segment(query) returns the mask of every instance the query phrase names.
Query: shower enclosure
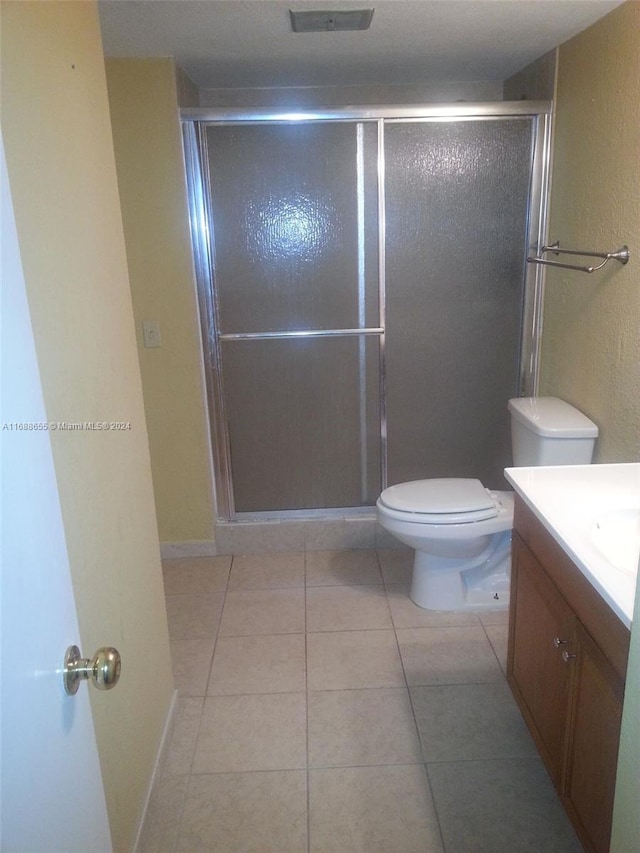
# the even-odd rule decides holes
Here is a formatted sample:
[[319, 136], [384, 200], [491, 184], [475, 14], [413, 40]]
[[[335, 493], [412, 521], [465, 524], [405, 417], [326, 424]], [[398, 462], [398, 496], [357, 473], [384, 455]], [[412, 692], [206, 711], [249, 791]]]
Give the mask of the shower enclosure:
[[372, 506], [385, 485], [423, 477], [465, 476], [480, 478], [487, 487], [503, 487], [502, 469], [510, 463], [507, 399], [535, 391], [541, 283], [524, 259], [543, 242], [549, 138], [549, 104], [520, 102], [401, 110], [342, 110], [329, 113], [236, 115], [189, 109], [182, 113], [194, 256], [198, 283], [214, 453], [218, 514], [223, 519], [354, 511]]

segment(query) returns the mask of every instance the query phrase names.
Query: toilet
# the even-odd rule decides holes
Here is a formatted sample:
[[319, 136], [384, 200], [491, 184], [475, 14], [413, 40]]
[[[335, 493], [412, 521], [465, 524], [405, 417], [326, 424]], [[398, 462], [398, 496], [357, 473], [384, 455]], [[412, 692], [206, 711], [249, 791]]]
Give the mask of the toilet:
[[[513, 492], [488, 490], [478, 479], [447, 478], [419, 480], [393, 485], [383, 491], [376, 504], [377, 521], [390, 534], [415, 550], [410, 598], [418, 605], [427, 609], [453, 611], [506, 609], [509, 603], [511, 549], [514, 503]], [[511, 436], [514, 466], [526, 466], [591, 464], [598, 428], [590, 419], [565, 401], [554, 397], [524, 397], [510, 400], [508, 406], [511, 418]]]

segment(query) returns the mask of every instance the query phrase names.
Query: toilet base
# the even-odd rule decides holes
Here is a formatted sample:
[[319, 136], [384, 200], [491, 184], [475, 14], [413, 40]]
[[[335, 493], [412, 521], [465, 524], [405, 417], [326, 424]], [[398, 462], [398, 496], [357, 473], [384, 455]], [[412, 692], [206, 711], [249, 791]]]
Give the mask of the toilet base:
[[443, 560], [420, 551], [415, 552], [412, 582], [410, 596], [414, 603], [425, 609], [445, 611], [484, 611], [509, 609], [511, 554], [509, 531], [502, 546], [494, 552], [492, 559], [466, 570], [462, 567], [456, 569]]

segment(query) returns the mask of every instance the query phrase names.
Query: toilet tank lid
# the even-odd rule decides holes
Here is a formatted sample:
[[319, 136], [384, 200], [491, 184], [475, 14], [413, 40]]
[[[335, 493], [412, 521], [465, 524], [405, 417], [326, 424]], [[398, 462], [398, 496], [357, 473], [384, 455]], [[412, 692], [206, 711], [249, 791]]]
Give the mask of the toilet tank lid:
[[427, 479], [402, 483], [389, 487], [383, 491], [380, 499], [388, 508], [407, 512], [433, 514], [465, 513], [483, 511], [484, 517], [494, 517], [498, 511], [495, 501], [479, 480], [462, 478], [445, 478], [443, 479]]
[[529, 430], [541, 436], [563, 438], [594, 438], [598, 436], [598, 426], [581, 412], [565, 401], [555, 397], [523, 397], [509, 400], [508, 408], [514, 418], [525, 425]]

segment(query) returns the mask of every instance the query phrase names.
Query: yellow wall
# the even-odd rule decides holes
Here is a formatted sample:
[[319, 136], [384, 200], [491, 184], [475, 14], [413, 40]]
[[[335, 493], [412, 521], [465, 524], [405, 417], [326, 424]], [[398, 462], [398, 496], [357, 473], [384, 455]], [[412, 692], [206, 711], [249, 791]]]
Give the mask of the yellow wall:
[[557, 111], [549, 236], [568, 248], [610, 251], [628, 243], [633, 255], [625, 267], [611, 260], [604, 271], [591, 274], [549, 269], [547, 273], [542, 350], [541, 394], [559, 395], [585, 412], [600, 426], [597, 460], [603, 462], [634, 461], [640, 459], [640, 194], [640, 144], [640, 3], [632, 2], [623, 5], [560, 47], [558, 64]]
[[[188, 224], [187, 205], [174, 65], [172, 59], [117, 60], [106, 61], [114, 143], [149, 438], [160, 541], [212, 540], [214, 527], [213, 492], [201, 364], [201, 349]], [[144, 349], [142, 334], [143, 319], [160, 321], [162, 348]]]
[[91, 690], [91, 700], [115, 853], [131, 851], [173, 693], [170, 658], [147, 437], [112, 142], [103, 58], [96, 5], [92, 2], [2, 2], [2, 129], [48, 421], [130, 421], [131, 430], [118, 432], [54, 432], [51, 437], [83, 650], [88, 655], [102, 645], [116, 645], [123, 656], [122, 678], [116, 689], [108, 693]]

